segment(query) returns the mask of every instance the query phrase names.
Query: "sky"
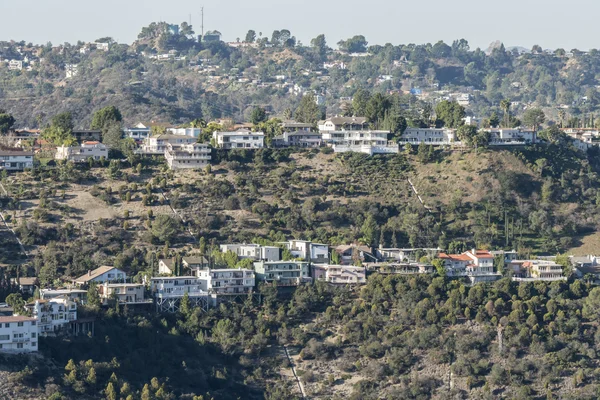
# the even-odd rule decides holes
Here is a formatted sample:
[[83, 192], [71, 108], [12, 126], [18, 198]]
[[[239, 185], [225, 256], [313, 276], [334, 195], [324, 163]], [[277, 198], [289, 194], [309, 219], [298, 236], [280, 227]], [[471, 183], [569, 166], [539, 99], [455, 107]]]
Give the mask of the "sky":
[[455, 39], [466, 38], [473, 48], [480, 47], [485, 50], [492, 41], [500, 40], [507, 46], [522, 46], [530, 49], [536, 43], [544, 48], [587, 49], [599, 47], [600, 25], [594, 20], [600, 9], [600, 2], [596, 0], [507, 0], [500, 1], [476, 0], [240, 0], [106, 0], [99, 2], [80, 0], [0, 0], [0, 40], [23, 40], [27, 42], [60, 44], [66, 42], [91, 41], [108, 35], [121, 43], [132, 43], [143, 26], [158, 21], [178, 23], [191, 19], [195, 32], [200, 33], [200, 8], [204, 6], [204, 30], [220, 30], [225, 41], [243, 39], [249, 28], [270, 37], [273, 30], [287, 29], [303, 43], [308, 44], [313, 37], [323, 33], [332, 48], [338, 41], [359, 34], [364, 35], [370, 44], [414, 44], [432, 43], [443, 40], [449, 44]]

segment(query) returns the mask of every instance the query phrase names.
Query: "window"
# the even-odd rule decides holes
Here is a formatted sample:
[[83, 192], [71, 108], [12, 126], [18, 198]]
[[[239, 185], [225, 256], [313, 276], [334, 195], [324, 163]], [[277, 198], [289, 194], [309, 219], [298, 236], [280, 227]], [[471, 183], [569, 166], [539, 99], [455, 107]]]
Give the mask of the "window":
[[37, 346], [37, 342], [32, 342], [31, 345], [32, 347], [36, 347]]
[[31, 333], [31, 338], [36, 338], [36, 333], [34, 332]]
[[23, 347], [23, 343], [17, 343], [17, 347], [18, 349], [22, 349]]
[[10, 328], [10, 323], [5, 323], [4, 326], [6, 328]]
[[0, 340], [10, 340], [10, 335], [0, 335]]
[[24, 323], [22, 322], [18, 322], [18, 327], [23, 327], [24, 325]]

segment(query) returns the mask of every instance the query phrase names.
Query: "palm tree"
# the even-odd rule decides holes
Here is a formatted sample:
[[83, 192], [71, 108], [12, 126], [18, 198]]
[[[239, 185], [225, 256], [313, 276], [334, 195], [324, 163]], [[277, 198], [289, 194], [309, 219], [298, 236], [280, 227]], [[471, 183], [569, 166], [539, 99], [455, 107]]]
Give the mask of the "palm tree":
[[558, 116], [560, 120], [560, 127], [563, 128], [564, 128], [564, 120], [566, 116], [566, 112], [562, 109], [561, 108], [558, 112]]
[[500, 102], [500, 106], [504, 112], [504, 127], [508, 129], [510, 122], [510, 112], [511, 102], [509, 99], [505, 99]]

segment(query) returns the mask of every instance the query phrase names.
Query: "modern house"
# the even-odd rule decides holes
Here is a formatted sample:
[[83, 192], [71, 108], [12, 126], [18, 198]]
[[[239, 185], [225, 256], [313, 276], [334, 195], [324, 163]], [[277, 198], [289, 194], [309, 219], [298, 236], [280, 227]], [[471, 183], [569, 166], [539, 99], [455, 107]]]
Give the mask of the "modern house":
[[404, 145], [409, 144], [417, 146], [421, 144], [437, 146], [446, 145], [452, 145], [455, 141], [455, 130], [443, 128], [413, 128], [409, 127], [404, 132], [401, 138], [398, 142], [399, 145]]
[[63, 333], [68, 331], [71, 322], [77, 320], [77, 304], [73, 301], [66, 297], [58, 297], [53, 299], [43, 300], [37, 300], [33, 303], [27, 304], [26, 308], [30, 310], [32, 314], [37, 320], [39, 335], [44, 336], [57, 334], [62, 331]]
[[317, 148], [322, 146], [323, 142], [321, 133], [318, 133], [307, 130], [299, 130], [295, 131], [285, 132], [281, 135], [277, 136], [273, 139], [273, 147], [290, 147], [313, 148]]
[[79, 285], [86, 285], [91, 283], [118, 282], [125, 282], [127, 276], [125, 272], [111, 266], [102, 266], [94, 270], [88, 271], [88, 273], [76, 279], [75, 283]]
[[194, 128], [188, 127], [190, 128], [167, 128], [167, 132], [174, 135], [183, 136], [187, 136], [195, 138], [198, 138], [202, 132], [202, 128]]
[[187, 256], [182, 258], [182, 266], [190, 271], [191, 275], [195, 275], [199, 269], [209, 268], [209, 262], [207, 258], [203, 256]]
[[100, 142], [94, 141], [84, 141], [80, 146], [63, 146], [57, 147], [55, 157], [56, 160], [65, 160], [75, 162], [75, 163], [88, 161], [89, 159], [98, 160], [103, 159], [108, 159], [108, 147]]
[[377, 257], [373, 253], [370, 247], [362, 245], [341, 245], [334, 248], [333, 251], [337, 253], [339, 257], [340, 264], [345, 265], [352, 265], [360, 261], [361, 263], [366, 262], [378, 262]]
[[27, 168], [33, 168], [34, 153], [29, 151], [23, 151], [19, 149], [4, 150], [0, 147], [0, 170], [17, 171], [21, 171]]
[[12, 284], [17, 285], [22, 293], [26, 293], [32, 295], [34, 294], [36, 286], [39, 284], [37, 277], [20, 277], [11, 279]]
[[564, 275], [562, 266], [553, 261], [535, 259], [537, 260], [514, 260], [508, 264], [508, 268], [513, 271], [513, 281], [565, 281], [568, 279]]
[[78, 75], [79, 71], [78, 66], [78, 64], [66, 64], [65, 67], [65, 74], [66, 79], [69, 79], [74, 77]]
[[196, 143], [196, 138], [182, 135], [162, 134], [163, 135], [153, 136], [149, 137], [144, 140], [144, 144], [139, 148], [139, 153], [143, 154], [152, 155], [164, 155], [167, 149], [167, 145], [170, 144], [173, 146], [180, 146], [192, 144]]
[[365, 153], [370, 155], [377, 154], [392, 154], [399, 153], [399, 145], [394, 141], [388, 141], [389, 131], [325, 131], [322, 136], [323, 142], [330, 146], [336, 153], [349, 151]]
[[213, 138], [217, 147], [225, 149], [256, 149], [264, 147], [264, 132], [252, 132], [248, 130], [237, 130], [239, 131], [227, 132], [213, 132]]
[[299, 240], [294, 239], [287, 242], [280, 243], [287, 249], [288, 249], [295, 258], [299, 258], [314, 263], [318, 263], [325, 264], [329, 262], [329, 246], [326, 244], [313, 243], [309, 241]]
[[211, 294], [245, 294], [250, 293], [254, 290], [255, 284], [255, 276], [254, 271], [247, 269], [197, 269], [197, 277], [205, 281], [205, 289]]
[[315, 281], [320, 280], [333, 284], [366, 284], [366, 271], [365, 267], [360, 267], [344, 265], [311, 265], [311, 275]]
[[103, 304], [108, 304], [111, 300], [115, 300], [122, 304], [136, 304], [147, 303], [145, 296], [145, 288], [143, 284], [127, 283], [110, 283], [106, 282], [98, 286], [98, 292]]
[[206, 281], [194, 276], [184, 276], [180, 277], [152, 277], [150, 281], [150, 287], [155, 301], [156, 307], [158, 312], [178, 312], [182, 299], [186, 293], [191, 305], [201, 307], [204, 309], [208, 309], [210, 296], [206, 288]]
[[533, 144], [537, 142], [537, 133], [533, 131], [518, 129], [509, 129], [503, 128], [497, 129], [494, 128], [485, 130], [490, 133], [489, 146], [496, 146], [525, 145]]
[[200, 169], [209, 165], [211, 158], [211, 150], [207, 144], [193, 143], [178, 145], [177, 146], [167, 142], [164, 154], [167, 164], [171, 170], [184, 169]]
[[379, 261], [419, 262], [419, 257], [426, 256], [432, 259], [438, 256], [438, 255], [442, 250], [439, 248], [384, 248], [381, 246], [375, 250], [375, 255]]
[[314, 128], [314, 125], [309, 123], [303, 123], [292, 120], [284, 120], [281, 125], [282, 128], [284, 132], [290, 132], [288, 133], [300, 131], [305, 132], [312, 132]]
[[98, 142], [102, 142], [102, 130], [72, 130], [72, 135], [77, 139], [78, 143], [82, 143], [86, 141]]
[[7, 353], [15, 353], [38, 352], [38, 328], [36, 318], [20, 316], [0, 316], [0, 352]]
[[60, 297], [65, 297], [69, 299], [78, 303], [85, 303], [87, 299], [87, 291], [80, 289], [40, 289], [40, 295], [41, 299], [46, 300], [52, 299]]
[[473, 250], [460, 254], [452, 254], [440, 253], [438, 257], [443, 260], [447, 276], [452, 277], [468, 277], [472, 283], [486, 282], [496, 280], [500, 278], [501, 274], [495, 272], [494, 263], [494, 255], [490, 252], [486, 250]]
[[298, 261], [259, 261], [254, 263], [255, 276], [257, 280], [270, 283], [275, 282], [281, 286], [296, 286], [304, 282], [310, 282], [310, 263]]
[[365, 263], [368, 272], [376, 272], [382, 274], [398, 274], [402, 275], [421, 274], [430, 274], [435, 272], [436, 270], [433, 265], [424, 263], [408, 262], [384, 262], [380, 263]]
[[318, 128], [321, 133], [333, 131], [350, 130], [363, 130], [368, 128], [368, 123], [366, 118], [362, 117], [343, 117], [337, 116], [318, 122]]
[[240, 258], [248, 258], [254, 260], [278, 261], [281, 260], [281, 248], [274, 246], [263, 246], [256, 244], [222, 244], [220, 246], [221, 252], [225, 253], [229, 251], [233, 252]]

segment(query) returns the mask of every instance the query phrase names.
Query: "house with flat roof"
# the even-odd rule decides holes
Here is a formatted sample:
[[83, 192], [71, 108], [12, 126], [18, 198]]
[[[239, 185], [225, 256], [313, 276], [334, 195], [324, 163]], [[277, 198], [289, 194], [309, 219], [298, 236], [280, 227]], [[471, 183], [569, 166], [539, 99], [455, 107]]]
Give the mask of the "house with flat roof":
[[118, 282], [126, 282], [127, 276], [125, 272], [111, 266], [102, 266], [96, 269], [88, 271], [88, 273], [76, 279], [75, 283], [79, 285], [86, 285], [91, 283]]
[[207, 268], [203, 269], [197, 269], [197, 277], [206, 281], [206, 287], [208, 292], [212, 294], [222, 295], [245, 294], [253, 292], [255, 285], [255, 274], [253, 270], [247, 269], [214, 269]]
[[273, 139], [273, 147], [290, 147], [313, 148], [321, 147], [323, 143], [322, 134], [317, 132], [313, 132], [308, 130], [298, 130], [294, 131], [287, 131]]
[[179, 277], [152, 277], [150, 280], [150, 287], [156, 306], [157, 312], [178, 312], [182, 299], [186, 293], [191, 305], [200, 307], [206, 310], [213, 303], [207, 288], [207, 281], [194, 276], [183, 276]]
[[313, 264], [311, 267], [311, 276], [315, 281], [319, 280], [338, 285], [359, 284], [366, 284], [366, 271], [365, 267], [360, 267], [345, 265], [330, 265], [326, 264], [322, 265]]
[[0, 170], [15, 171], [21, 171], [27, 168], [33, 168], [34, 153], [30, 151], [24, 151], [20, 149], [4, 149], [0, 148]]
[[257, 260], [277, 261], [281, 260], [281, 248], [274, 246], [264, 246], [256, 244], [222, 244], [220, 247], [221, 252], [225, 253], [229, 251], [235, 253], [238, 257], [243, 259], [246, 258]]
[[139, 148], [139, 153], [150, 155], [164, 155], [168, 144], [178, 147], [180, 146], [192, 144], [196, 142], [196, 138], [183, 135], [163, 134], [161, 135], [148, 137], [144, 140], [144, 144]]
[[45, 300], [52, 299], [59, 297], [65, 297], [71, 300], [76, 302], [85, 304], [87, 297], [87, 291], [82, 289], [77, 289], [70, 288], [66, 289], [40, 289], [40, 297]]
[[54, 335], [68, 332], [70, 327], [71, 322], [77, 320], [77, 304], [66, 296], [49, 299], [39, 299], [32, 303], [27, 304], [26, 307], [38, 321], [38, 328], [40, 336]]
[[254, 263], [254, 268], [256, 280], [271, 283], [275, 282], [277, 285], [284, 286], [296, 286], [302, 283], [311, 281], [310, 272], [310, 263], [301, 261], [259, 261]]
[[71, 161], [76, 163], [85, 162], [91, 159], [95, 160], [108, 159], [108, 147], [100, 142], [94, 141], [84, 141], [81, 145], [75, 146], [63, 146], [57, 147], [55, 155], [55, 160], [62, 160]]
[[417, 146], [421, 144], [436, 146], [447, 145], [451, 145], [455, 143], [456, 139], [456, 133], [454, 129], [440, 128], [419, 128], [409, 127], [404, 132], [398, 142], [398, 144], [402, 146], [408, 144]]
[[213, 139], [217, 147], [225, 149], [256, 149], [264, 147], [264, 132], [253, 132], [249, 130], [241, 129], [241, 130], [230, 132], [219, 132], [217, 131], [213, 133]]
[[103, 304], [108, 304], [113, 300], [117, 301], [121, 304], [140, 304], [147, 303], [145, 295], [145, 288], [143, 284], [131, 283], [111, 283], [105, 282], [97, 287], [98, 292]]
[[207, 144], [199, 143], [194, 143], [175, 145], [167, 142], [164, 153], [167, 164], [171, 170], [186, 169], [201, 169], [210, 164], [211, 156], [211, 150]]
[[392, 154], [399, 153], [399, 147], [397, 142], [388, 140], [389, 131], [375, 131], [357, 130], [349, 131], [344, 130], [340, 131], [324, 131], [322, 137], [324, 143], [333, 148], [334, 152], [359, 152], [371, 155], [376, 154]]
[[102, 142], [102, 132], [103, 131], [99, 130], [77, 129], [72, 131], [72, 134], [80, 144], [86, 141], [98, 142]]
[[329, 262], [329, 246], [326, 244], [314, 243], [310, 241], [292, 239], [286, 242], [281, 243], [295, 258], [299, 258], [305, 261], [309, 261], [315, 263], [325, 264]]
[[0, 316], [0, 353], [17, 353], [38, 352], [38, 328], [36, 318], [21, 316]]

